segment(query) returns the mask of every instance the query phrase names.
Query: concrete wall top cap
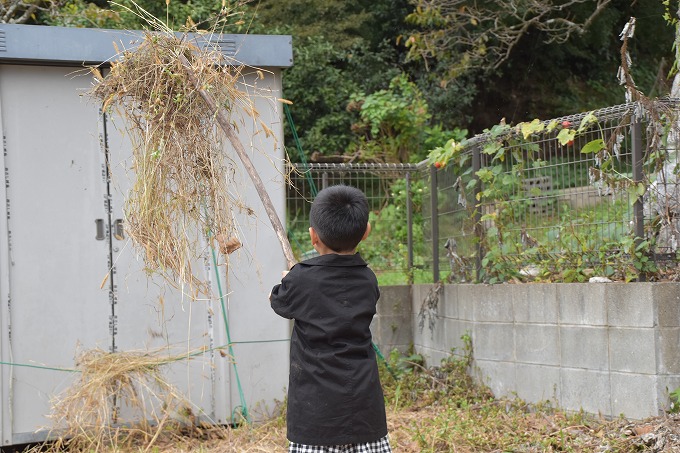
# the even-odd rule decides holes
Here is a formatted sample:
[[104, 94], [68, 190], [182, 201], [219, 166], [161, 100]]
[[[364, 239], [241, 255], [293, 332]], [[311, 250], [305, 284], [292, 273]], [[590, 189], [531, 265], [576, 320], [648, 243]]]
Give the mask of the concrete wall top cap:
[[[137, 30], [121, 30], [74, 28], [49, 26], [8, 24], [0, 24], [0, 63], [34, 64], [71, 66], [96, 65], [115, 60], [117, 53], [113, 43], [121, 50], [133, 50], [141, 40], [144, 32]], [[188, 38], [194, 40], [199, 49], [212, 45], [226, 56], [232, 58], [235, 63], [253, 67], [284, 68], [292, 66], [293, 62], [291, 36], [285, 35], [207, 34], [188, 34]]]

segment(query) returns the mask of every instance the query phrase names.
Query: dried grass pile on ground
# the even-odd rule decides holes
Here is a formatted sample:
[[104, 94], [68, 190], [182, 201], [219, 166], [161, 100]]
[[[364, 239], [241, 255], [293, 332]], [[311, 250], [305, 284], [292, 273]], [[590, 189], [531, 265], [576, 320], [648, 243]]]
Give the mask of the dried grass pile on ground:
[[104, 451], [126, 445], [143, 444], [148, 448], [164, 436], [171, 435], [178, 436], [182, 430], [199, 430], [199, 425], [191, 404], [163, 376], [162, 367], [180, 361], [185, 361], [204, 352], [200, 350], [194, 352], [168, 356], [157, 352], [127, 352], [111, 353], [98, 349], [84, 351], [76, 360], [77, 379], [61, 394], [52, 400], [53, 435], [58, 441], [50, 444], [53, 451], [65, 447], [70, 451]]
[[201, 50], [186, 36], [167, 32], [146, 32], [138, 46], [130, 51], [122, 51], [105, 76], [97, 69], [93, 70], [97, 81], [90, 94], [101, 102], [105, 111], [112, 107], [121, 116], [133, 145], [133, 185], [128, 194], [125, 209], [126, 230], [141, 253], [150, 272], [158, 272], [176, 285], [189, 284], [190, 293], [207, 293], [207, 288], [192, 272], [192, 265], [202, 254], [201, 237], [210, 236], [217, 240], [220, 251], [226, 255], [240, 246], [233, 214], [236, 210], [253, 213], [239, 198], [239, 190], [231, 185], [237, 170], [234, 162], [224, 151], [223, 138], [215, 124], [215, 113], [201, 98], [199, 89], [209, 93], [220, 108], [232, 115], [230, 119], [235, 128], [246, 117], [269, 137], [271, 130], [261, 122], [248, 94], [240, 88], [242, 66], [224, 61], [223, 55], [207, 46]]

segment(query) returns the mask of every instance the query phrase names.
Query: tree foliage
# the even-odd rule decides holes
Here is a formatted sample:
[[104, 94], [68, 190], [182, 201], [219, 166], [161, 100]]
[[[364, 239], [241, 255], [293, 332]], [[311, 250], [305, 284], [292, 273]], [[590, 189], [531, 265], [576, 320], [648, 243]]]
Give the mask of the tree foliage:
[[[294, 103], [290, 107], [302, 146], [308, 156], [315, 152], [323, 154], [342, 154], [348, 146], [351, 138], [349, 132], [353, 117], [345, 108], [351, 95], [360, 89], [359, 85], [346, 75], [343, 69], [349, 64], [347, 53], [338, 50], [329, 42], [321, 37], [310, 37], [298, 41], [294, 51], [294, 66], [286, 71], [284, 79], [284, 96]], [[291, 156], [294, 160], [298, 160], [298, 156]], [[290, 135], [290, 128], [286, 132]]]
[[65, 2], [64, 0], [2, 0], [0, 3], [0, 23], [23, 24], [35, 22], [37, 16], [41, 14], [55, 14]]
[[416, 150], [421, 150], [427, 137], [436, 133], [438, 139], [442, 139], [440, 129], [431, 129], [429, 123], [431, 118], [426, 100], [417, 86], [402, 73], [394, 78], [387, 89], [379, 90], [368, 95], [361, 93], [353, 95], [348, 109], [358, 111], [360, 120], [351, 127], [361, 138], [357, 150], [360, 155], [386, 161], [408, 162], [414, 158], [425, 158]]
[[185, 28], [231, 33], [247, 32], [249, 21], [246, 6], [248, 0], [231, 1], [207, 0], [172, 0], [168, 1], [150, 0], [121, 0], [117, 1], [95, 0], [48, 0], [55, 5], [58, 1], [58, 8], [43, 9], [39, 17], [34, 18], [34, 22], [49, 25], [89, 28], [134, 29], [149, 29], [154, 27], [153, 22], [157, 20], [172, 29], [180, 31]]
[[261, 0], [254, 6], [256, 9], [257, 21], [268, 26], [273, 26], [280, 29], [286, 27], [292, 32], [296, 39], [304, 42], [309, 38], [323, 38], [339, 50], [351, 48], [358, 44], [363, 44], [366, 37], [370, 32], [370, 27], [373, 20], [369, 2], [361, 1], [326, 0], [322, 2], [315, 0]]
[[575, 0], [559, 1], [549, 0], [511, 1], [507, 0], [476, 2], [464, 0], [418, 0], [416, 10], [407, 16], [407, 20], [417, 25], [419, 29], [410, 35], [406, 41], [410, 57], [427, 60], [433, 58], [448, 60], [448, 69], [445, 81], [451, 80], [470, 70], [480, 70], [484, 72], [493, 72], [509, 59], [513, 50], [529, 32], [535, 30], [543, 34], [545, 43], [564, 43], [574, 34], [582, 35], [599, 14], [607, 7], [611, 0]]
[[[624, 92], [615, 77], [620, 61], [620, 29], [632, 15], [637, 18], [636, 39], [629, 44], [635, 79], [641, 90], [653, 96], [669, 91], [667, 76], [673, 57], [674, 29], [663, 22], [664, 13], [675, 13], [675, 0], [530, 0], [524, 1], [430, 0], [138, 0], [137, 5], [178, 31], [186, 25], [228, 33], [290, 34], [293, 38], [294, 66], [284, 73], [284, 96], [294, 102], [290, 109], [307, 158], [315, 151], [324, 154], [355, 153], [373, 147], [388, 146], [384, 127], [379, 135], [362, 133], [361, 125], [367, 112], [346, 110], [353, 95], [370, 99], [388, 95], [390, 82], [399, 76], [416, 85], [428, 114], [414, 120], [414, 124], [443, 132], [467, 129], [476, 134], [505, 118], [508, 123], [524, 121], [528, 118], [547, 118], [623, 102]], [[2, 22], [132, 29], [149, 27], [128, 0], [0, 0]], [[437, 133], [408, 146], [425, 146]], [[415, 157], [428, 150], [412, 149], [408, 152]], [[292, 135], [288, 126], [286, 144], [292, 147]]]
[[[357, 114], [347, 110], [352, 94], [371, 93], [387, 88], [391, 79], [401, 73], [402, 48], [395, 42], [395, 33], [400, 33], [404, 26], [403, 20], [409, 9], [408, 0], [380, 0], [376, 1], [360, 0], [349, 2], [337, 0], [261, 0], [255, 9], [253, 30], [265, 33], [285, 33], [293, 35], [294, 66], [286, 71], [283, 81], [284, 96], [294, 103], [290, 108], [305, 154], [319, 153], [323, 156], [357, 152], [357, 137], [352, 131], [352, 124], [357, 121]], [[286, 142], [291, 146], [292, 135], [288, 129]]]
[[[463, 110], [470, 114], [470, 121], [464, 124], [476, 134], [505, 118], [508, 123], [515, 123], [538, 117], [546, 118], [595, 109], [624, 102], [625, 90], [619, 86], [616, 76], [621, 59], [619, 34], [630, 17], [637, 17], [636, 39], [630, 43], [630, 53], [635, 62], [633, 70], [638, 86], [646, 93], [656, 96], [668, 93], [668, 71], [673, 58], [670, 45], [673, 41], [673, 30], [662, 20], [663, 6], [656, 0], [639, 0], [635, 2], [624, 0], [612, 0], [608, 7], [602, 11], [583, 34], [572, 35], [565, 43], [546, 42], [544, 34], [537, 30], [530, 30], [513, 50], [509, 59], [493, 73], [468, 72], [463, 79], [476, 88], [472, 102]], [[433, 76], [445, 81], [447, 62], [439, 62], [444, 70], [432, 69]]]

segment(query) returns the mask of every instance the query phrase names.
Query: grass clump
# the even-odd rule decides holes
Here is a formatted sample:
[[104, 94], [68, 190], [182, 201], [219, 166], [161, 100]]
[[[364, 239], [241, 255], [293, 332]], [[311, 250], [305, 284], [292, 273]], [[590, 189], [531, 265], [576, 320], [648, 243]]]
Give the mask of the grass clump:
[[175, 34], [171, 30], [163, 29], [156, 32], [145, 32], [141, 41], [134, 49], [120, 51], [106, 76], [93, 67], [96, 82], [89, 94], [102, 103], [104, 111], [113, 110], [121, 117], [133, 147], [131, 171], [133, 179], [125, 204], [125, 229], [140, 252], [148, 271], [158, 273], [174, 286], [188, 289], [189, 295], [210, 294], [204, 281], [194, 275], [192, 265], [200, 261], [204, 253], [203, 238], [208, 237], [225, 256], [242, 246], [234, 219], [235, 211], [253, 216], [253, 211], [242, 200], [235, 182], [238, 169], [235, 161], [226, 154], [223, 134], [217, 126], [215, 109], [209, 107], [200, 94], [209, 93], [219, 110], [226, 113], [234, 130], [253, 124], [266, 137], [274, 136], [271, 129], [260, 120], [244, 81], [244, 66], [231, 61], [199, 35]]
[[159, 351], [142, 352], [134, 351], [110, 353], [100, 349], [92, 349], [81, 353], [76, 360], [76, 379], [65, 391], [53, 398], [51, 418], [54, 423], [46, 446], [49, 451], [114, 451], [130, 445], [144, 445], [146, 449], [168, 435], [178, 437], [186, 433], [200, 434], [204, 427], [193, 405], [164, 377], [163, 368], [173, 363], [190, 360], [205, 353], [204, 349], [176, 355], [168, 355]]
[[[560, 410], [549, 401], [531, 405], [518, 398], [496, 398], [489, 389], [474, 378], [475, 374], [470, 337], [463, 335], [463, 351], [453, 350], [450, 356], [435, 367], [425, 367], [421, 355], [392, 353], [386, 366], [382, 366], [382, 379], [386, 401], [391, 442], [394, 450], [401, 452], [552, 452], [561, 451], [584, 452], [596, 451], [601, 448], [611, 452], [637, 451], [643, 447], [632, 431], [624, 429], [627, 422], [623, 419], [609, 421], [580, 412], [570, 413]], [[392, 375], [397, 374], [397, 381]]]

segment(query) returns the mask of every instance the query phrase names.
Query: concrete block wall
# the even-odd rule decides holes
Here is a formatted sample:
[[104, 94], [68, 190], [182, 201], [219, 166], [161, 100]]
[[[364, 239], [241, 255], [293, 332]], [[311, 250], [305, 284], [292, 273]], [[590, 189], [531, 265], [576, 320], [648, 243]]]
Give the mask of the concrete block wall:
[[[530, 402], [550, 400], [566, 410], [578, 410], [614, 417], [621, 415], [635, 419], [656, 415], [669, 408], [669, 393], [680, 386], [680, 283], [585, 283], [581, 284], [514, 284], [482, 285], [464, 284], [436, 286], [428, 285], [383, 288], [374, 330], [375, 341], [384, 352], [410, 344], [426, 358], [428, 364], [435, 365], [452, 353], [461, 353], [463, 345], [462, 335], [469, 334], [472, 342], [475, 375], [498, 396], [516, 396]], [[411, 306], [408, 316], [404, 311], [404, 304], [397, 303], [396, 299], [409, 297]], [[401, 323], [409, 319], [410, 327]]]
[[405, 354], [413, 344], [412, 318], [411, 311], [412, 307], [411, 286], [389, 286], [380, 288], [381, 293], [377, 308], [377, 314], [374, 318], [371, 325], [371, 331], [376, 344], [385, 356], [389, 355], [390, 351], [397, 349]]

